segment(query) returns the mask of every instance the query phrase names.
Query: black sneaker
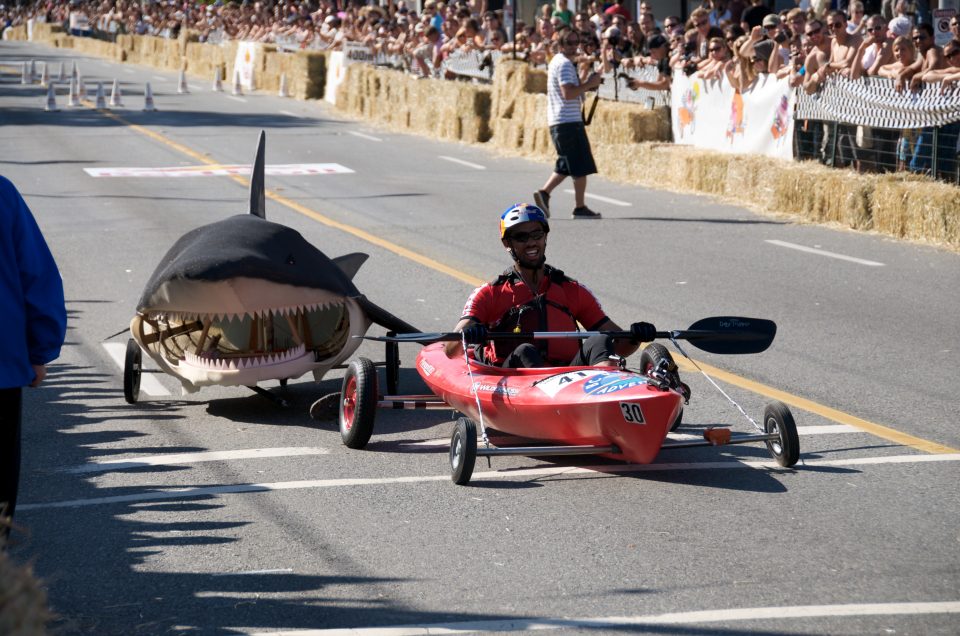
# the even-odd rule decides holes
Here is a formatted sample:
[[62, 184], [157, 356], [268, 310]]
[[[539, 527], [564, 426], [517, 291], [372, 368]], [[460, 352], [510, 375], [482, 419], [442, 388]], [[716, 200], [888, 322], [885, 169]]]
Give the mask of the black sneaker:
[[603, 216], [599, 213], [591, 210], [585, 206], [583, 207], [579, 207], [574, 209], [572, 216], [575, 219], [598, 219]]
[[548, 219], [550, 216], [549, 202], [550, 200], [550, 194], [543, 190], [538, 190], [533, 195], [535, 203], [544, 213]]

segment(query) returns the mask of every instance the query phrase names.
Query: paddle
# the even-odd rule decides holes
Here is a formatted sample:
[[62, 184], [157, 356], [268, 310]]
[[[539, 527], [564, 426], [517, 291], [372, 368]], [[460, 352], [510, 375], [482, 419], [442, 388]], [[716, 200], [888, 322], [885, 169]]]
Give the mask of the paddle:
[[[776, 334], [776, 324], [769, 320], [753, 318], [724, 316], [704, 318], [698, 321], [685, 330], [661, 331], [656, 332], [656, 338], [670, 338], [687, 341], [694, 346], [707, 352], [727, 355], [732, 354], [749, 354], [762, 352], [770, 346]], [[581, 331], [577, 332], [488, 332], [488, 339], [495, 340], [568, 339], [585, 339], [602, 333], [617, 338], [632, 338], [630, 331], [611, 331], [605, 332]], [[400, 334], [394, 336], [353, 336], [371, 340], [386, 342], [430, 344], [430, 343], [461, 340], [460, 332], [422, 333]]]

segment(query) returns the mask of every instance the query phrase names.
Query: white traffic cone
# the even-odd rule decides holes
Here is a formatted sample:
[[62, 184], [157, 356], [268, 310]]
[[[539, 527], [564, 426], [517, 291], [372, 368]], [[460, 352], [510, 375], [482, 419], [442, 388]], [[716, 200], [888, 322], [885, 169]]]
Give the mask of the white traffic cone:
[[28, 64], [25, 60], [22, 64], [22, 71], [21, 84], [24, 85], [31, 83], [31, 82], [28, 76], [29, 74], [29, 68]]
[[145, 91], [144, 95], [145, 99], [145, 102], [143, 110], [145, 112], [151, 112], [156, 111], [154, 100], [150, 83], [146, 82]]
[[54, 82], [48, 85], [48, 90], [47, 94], [46, 101], [45, 111], [50, 112], [57, 112], [60, 110], [57, 104], [56, 99], [56, 95]]
[[278, 97], [289, 97], [287, 86], [287, 81], [285, 73], [281, 73], [280, 82], [278, 93]]
[[223, 88], [221, 76], [221, 69], [218, 67], [215, 71], [215, 75], [213, 83], [212, 90], [216, 92], [223, 92]]
[[30, 65], [30, 69], [29, 78], [31, 85], [36, 79], [36, 60], [31, 60]]
[[78, 90], [77, 79], [75, 78], [71, 78], [70, 83], [69, 96], [68, 103], [68, 107], [77, 107], [81, 106]]
[[48, 86], [50, 82], [49, 77], [49, 63], [44, 63], [43, 70], [41, 74], [40, 81], [40, 85], [44, 87]]
[[118, 80], [114, 78], [109, 105], [111, 107], [123, 107], [121, 89]]
[[233, 83], [232, 94], [236, 96], [243, 95], [241, 84], [240, 75], [239, 69], [235, 69], [234, 74], [234, 79]]
[[64, 62], [60, 62], [58, 76], [57, 75], [57, 80], [58, 82], [62, 82], [66, 80]]
[[76, 61], [73, 61], [72, 69], [71, 74], [71, 78], [77, 78], [79, 77], [79, 73]]
[[95, 108], [99, 110], [106, 110], [106, 101], [102, 82], [97, 82], [97, 88], [95, 104]]
[[189, 94], [190, 92], [187, 85], [187, 79], [186, 81], [185, 71], [181, 68], [179, 75], [177, 93], [180, 94]]
[[86, 88], [85, 81], [82, 75], [78, 74], [77, 79], [77, 92], [78, 96], [81, 100], [87, 98], [87, 93]]

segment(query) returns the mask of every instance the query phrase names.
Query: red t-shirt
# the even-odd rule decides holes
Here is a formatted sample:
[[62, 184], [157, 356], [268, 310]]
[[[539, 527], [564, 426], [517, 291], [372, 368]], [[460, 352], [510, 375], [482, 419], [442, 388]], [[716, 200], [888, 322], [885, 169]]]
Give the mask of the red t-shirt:
[[[522, 307], [535, 300], [533, 292], [514, 270], [509, 270], [496, 280], [475, 289], [467, 299], [461, 318], [470, 318], [497, 331], [511, 331], [518, 326], [520, 331], [576, 331], [578, 322], [587, 330], [595, 330], [608, 319], [599, 302], [589, 289], [547, 265], [536, 295], [544, 297], [545, 321], [540, 310], [534, 307], [519, 314], [509, 312], [513, 308]], [[547, 361], [552, 364], [563, 365], [569, 364], [579, 351], [579, 341], [552, 339], [547, 341]], [[495, 364], [501, 364], [508, 353], [520, 343], [501, 340], [500, 344], [488, 343], [484, 349], [485, 360]]]

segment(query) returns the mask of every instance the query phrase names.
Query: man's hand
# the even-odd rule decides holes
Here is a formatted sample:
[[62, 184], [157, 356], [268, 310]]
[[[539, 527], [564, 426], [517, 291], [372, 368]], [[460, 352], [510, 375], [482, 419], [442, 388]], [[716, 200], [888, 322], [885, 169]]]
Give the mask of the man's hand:
[[462, 331], [463, 337], [467, 344], [472, 345], [480, 345], [485, 343], [487, 336], [487, 327], [481, 324], [475, 323], [464, 327]]
[[631, 324], [630, 329], [633, 342], [637, 343], [644, 342], [652, 342], [656, 337], [657, 330], [653, 324], [645, 322], [638, 322]]
[[30, 387], [35, 387], [39, 386], [46, 376], [46, 369], [45, 365], [32, 365], [35, 375], [34, 380], [30, 383]]

